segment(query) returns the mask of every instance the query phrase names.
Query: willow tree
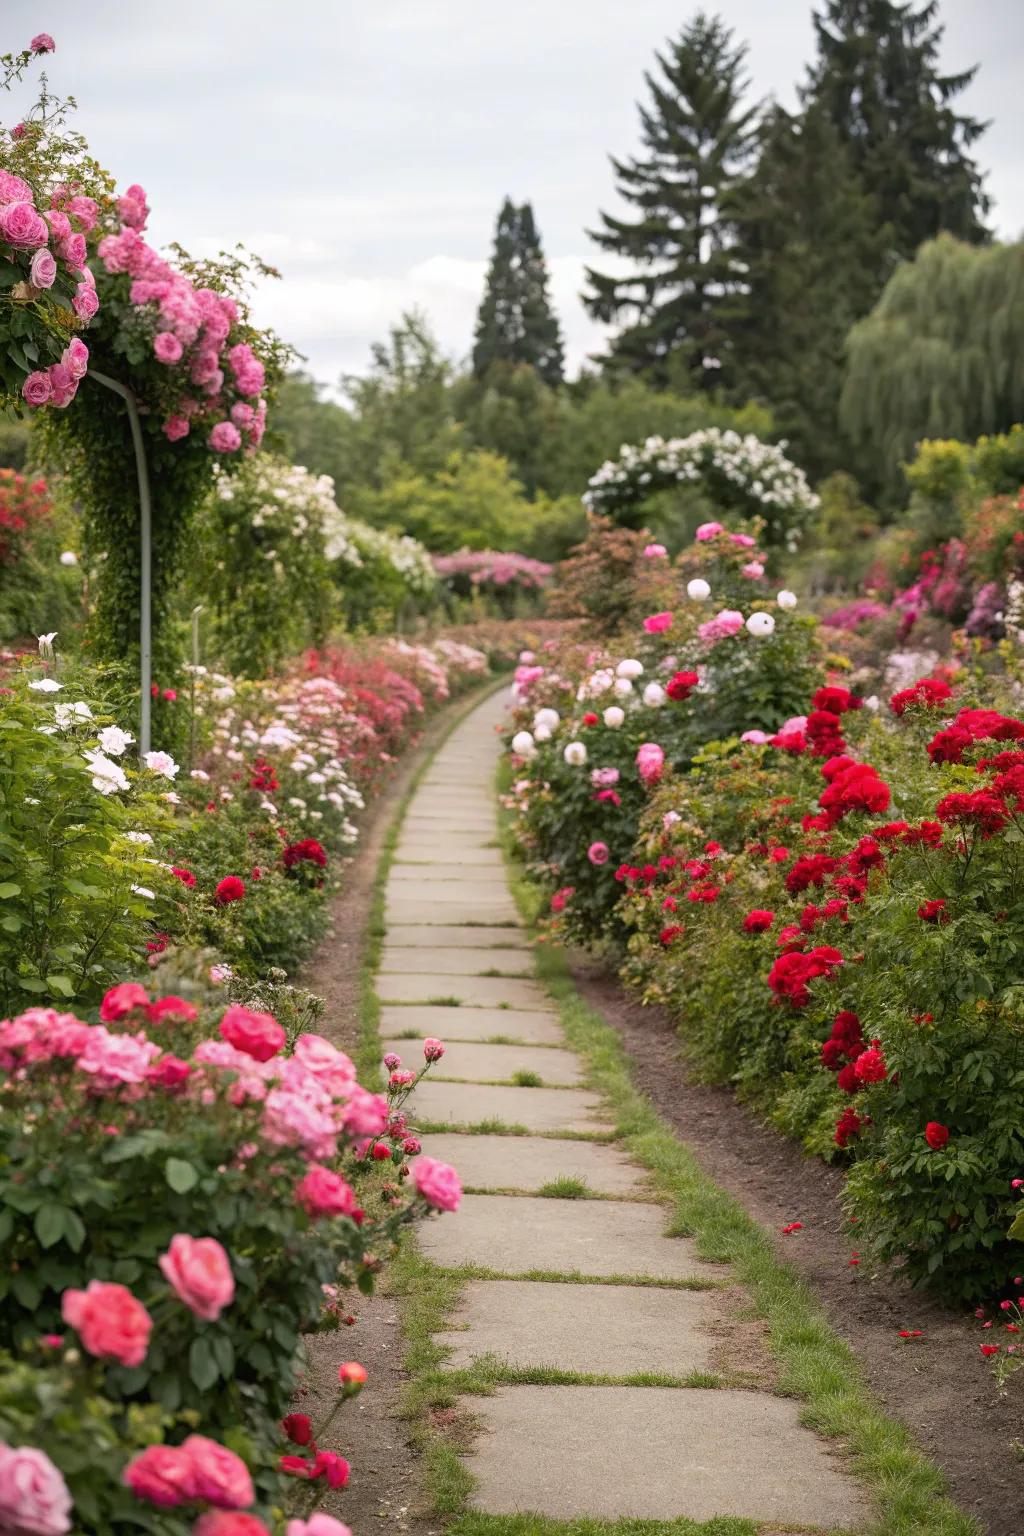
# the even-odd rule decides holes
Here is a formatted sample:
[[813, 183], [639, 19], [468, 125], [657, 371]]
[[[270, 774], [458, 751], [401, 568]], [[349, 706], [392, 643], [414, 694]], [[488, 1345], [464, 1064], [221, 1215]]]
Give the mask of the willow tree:
[[1024, 418], [1024, 243], [978, 247], [944, 235], [922, 246], [915, 260], [897, 268], [871, 313], [853, 327], [847, 341], [847, 362], [840, 404], [840, 422], [858, 452], [864, 477], [891, 495], [900, 491], [900, 468], [922, 438], [976, 439], [979, 435], [1003, 431]]

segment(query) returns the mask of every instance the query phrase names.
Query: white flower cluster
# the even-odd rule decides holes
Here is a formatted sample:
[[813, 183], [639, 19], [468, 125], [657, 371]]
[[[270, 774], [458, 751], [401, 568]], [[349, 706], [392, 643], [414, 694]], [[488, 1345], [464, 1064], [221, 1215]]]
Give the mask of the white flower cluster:
[[589, 481], [589, 489], [582, 499], [589, 511], [614, 513], [615, 509], [635, 502], [674, 482], [724, 481], [728, 488], [742, 493], [789, 547], [794, 548], [806, 523], [820, 505], [820, 498], [812, 492], [803, 471], [785, 456], [782, 445], [767, 444], [752, 434], [742, 435], [730, 430], [706, 427], [683, 438], [650, 437], [641, 445], [622, 445], [618, 459], [606, 461]]

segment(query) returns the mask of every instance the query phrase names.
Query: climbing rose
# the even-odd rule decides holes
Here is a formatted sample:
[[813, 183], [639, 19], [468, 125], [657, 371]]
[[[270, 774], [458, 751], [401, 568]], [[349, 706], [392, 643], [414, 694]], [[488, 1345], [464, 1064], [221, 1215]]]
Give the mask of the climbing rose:
[[412, 1176], [417, 1190], [427, 1203], [440, 1210], [455, 1211], [460, 1203], [461, 1185], [455, 1169], [430, 1157], [421, 1155], [412, 1165]]
[[209, 436], [209, 445], [215, 452], [236, 452], [241, 446], [241, 435], [237, 427], [231, 421], [221, 421], [214, 426]]
[[598, 841], [593, 843], [589, 846], [587, 856], [590, 863], [595, 866], [601, 866], [608, 862], [609, 852], [608, 846], [604, 843]]
[[112, 1359], [129, 1368], [143, 1364], [153, 1323], [146, 1309], [124, 1285], [93, 1279], [85, 1290], [68, 1289], [62, 1294], [61, 1309], [63, 1320], [76, 1330], [86, 1351], [99, 1359]]
[[239, 1050], [261, 1062], [268, 1061], [282, 1049], [286, 1040], [285, 1030], [271, 1014], [252, 1012], [237, 1004], [233, 1004], [226, 1011], [221, 1021], [219, 1031], [222, 1038]]
[[71, 1530], [72, 1499], [62, 1475], [44, 1451], [31, 1447], [10, 1447], [0, 1442], [0, 1530], [7, 1536], [62, 1536]]
[[217, 905], [223, 905], [242, 900], [245, 894], [245, 884], [238, 876], [227, 876], [217, 884], [214, 900]]
[[154, 338], [153, 347], [154, 353], [158, 361], [169, 366], [176, 364], [181, 360], [184, 348], [181, 341], [173, 332], [165, 331], [157, 334]]
[[934, 1150], [940, 1150], [946, 1146], [950, 1135], [949, 1129], [944, 1125], [938, 1122], [927, 1122], [924, 1133], [927, 1144]]
[[195, 1315], [205, 1321], [215, 1321], [235, 1297], [235, 1284], [228, 1256], [220, 1242], [210, 1237], [197, 1239], [180, 1232], [172, 1238], [168, 1251], [159, 1258], [159, 1266], [165, 1278], [179, 1297]]

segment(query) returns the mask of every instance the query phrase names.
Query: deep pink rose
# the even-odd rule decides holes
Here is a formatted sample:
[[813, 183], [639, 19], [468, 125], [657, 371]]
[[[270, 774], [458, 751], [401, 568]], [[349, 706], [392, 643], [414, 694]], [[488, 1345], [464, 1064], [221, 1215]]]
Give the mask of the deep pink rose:
[[240, 1005], [233, 1004], [226, 1011], [221, 1021], [219, 1031], [222, 1038], [237, 1049], [261, 1062], [267, 1061], [282, 1049], [286, 1040], [285, 1029], [269, 1014], [251, 1012]]
[[145, 1358], [153, 1322], [144, 1306], [121, 1284], [91, 1280], [86, 1290], [68, 1289], [62, 1295], [61, 1308], [63, 1320], [76, 1330], [86, 1351], [98, 1358], [115, 1360], [128, 1367], [139, 1366]]
[[696, 531], [696, 539], [701, 542], [708, 541], [724, 531], [723, 525], [714, 521], [701, 524]]
[[75, 295], [72, 300], [72, 308], [79, 318], [89, 322], [99, 310], [99, 301], [94, 287], [83, 280], [78, 286]]
[[162, 1445], [151, 1445], [127, 1464], [122, 1475], [123, 1482], [138, 1497], [164, 1507], [173, 1507], [192, 1500], [195, 1496], [193, 1471], [191, 1459], [181, 1448]]
[[338, 1215], [351, 1215], [358, 1205], [353, 1191], [342, 1177], [320, 1164], [312, 1164], [294, 1191], [296, 1200], [311, 1217]]
[[100, 1020], [104, 1023], [117, 1022], [129, 1015], [134, 1009], [146, 1009], [150, 1000], [146, 989], [136, 983], [122, 983], [108, 990], [101, 1003], [99, 1013]]
[[422, 1155], [412, 1163], [412, 1178], [418, 1192], [435, 1209], [454, 1212], [458, 1207], [462, 1193], [460, 1180], [454, 1168], [428, 1156]]
[[181, 1448], [191, 1462], [195, 1496], [221, 1509], [244, 1509], [254, 1502], [254, 1489], [247, 1466], [234, 1452], [201, 1435], [191, 1435], [184, 1442]]
[[241, 447], [241, 435], [237, 427], [231, 421], [221, 421], [214, 426], [209, 436], [209, 446], [216, 452], [235, 452]]
[[30, 265], [29, 280], [33, 287], [40, 289], [49, 289], [54, 283], [57, 273], [57, 267], [55, 259], [47, 246], [37, 250], [34, 254]]
[[672, 612], [664, 611], [649, 616], [643, 620], [643, 627], [646, 632], [652, 634], [663, 633], [671, 627], [673, 620]]
[[35, 408], [45, 405], [51, 398], [53, 391], [51, 382], [47, 372], [37, 370], [27, 376], [22, 386], [22, 395], [28, 405]]
[[33, 37], [29, 46], [32, 53], [39, 54], [55, 51], [55, 42], [52, 36], [46, 33], [40, 33]]
[[154, 339], [153, 348], [157, 360], [166, 365], [174, 365], [180, 361], [184, 350], [181, 342], [173, 332], [165, 331], [157, 334]]
[[386, 1100], [379, 1095], [371, 1093], [355, 1083], [344, 1111], [343, 1121], [346, 1131], [352, 1136], [375, 1136], [382, 1131], [387, 1122], [389, 1113]]
[[183, 415], [178, 414], [170, 416], [164, 423], [162, 430], [169, 441], [174, 442], [186, 437], [190, 431], [190, 424], [188, 418]]
[[432, 1063], [442, 1059], [445, 1053], [445, 1045], [441, 1040], [434, 1037], [427, 1037], [423, 1044], [423, 1053], [426, 1061]]
[[609, 850], [606, 844], [598, 841], [591, 844], [588, 849], [588, 858], [592, 865], [599, 866], [603, 865], [608, 862], [609, 854]]
[[212, 1510], [203, 1514], [192, 1528], [192, 1536], [270, 1536], [268, 1529], [262, 1521], [256, 1517], [248, 1514], [218, 1510]]
[[639, 774], [644, 783], [649, 785], [656, 782], [660, 777], [664, 764], [665, 754], [660, 745], [652, 743], [645, 743], [637, 750], [636, 763]]
[[21, 201], [33, 202], [33, 193], [31, 187], [23, 179], [4, 170], [0, 169], [0, 205]]
[[179, 1297], [194, 1314], [206, 1321], [215, 1321], [234, 1298], [235, 1284], [228, 1256], [220, 1242], [213, 1238], [194, 1238], [185, 1234], [176, 1234], [172, 1239], [168, 1250], [158, 1261], [161, 1272]]
[[49, 238], [49, 229], [45, 221], [30, 201], [11, 202], [0, 209], [0, 236], [10, 244], [19, 247], [30, 249], [47, 246]]
[[286, 1536], [353, 1536], [348, 1526], [328, 1515], [315, 1511], [306, 1519], [289, 1520], [286, 1525]]
[[62, 1536], [71, 1530], [72, 1499], [62, 1475], [43, 1451], [32, 1447], [10, 1447], [0, 1442], [0, 1530], [7, 1536]]

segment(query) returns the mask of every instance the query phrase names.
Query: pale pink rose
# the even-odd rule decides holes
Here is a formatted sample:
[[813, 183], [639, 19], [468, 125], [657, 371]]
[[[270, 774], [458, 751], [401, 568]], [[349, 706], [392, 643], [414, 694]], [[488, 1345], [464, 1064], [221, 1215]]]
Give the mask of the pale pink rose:
[[417, 1190], [426, 1202], [437, 1209], [453, 1212], [457, 1209], [461, 1198], [461, 1184], [455, 1168], [422, 1154], [412, 1163], [412, 1177]]
[[28, 405], [34, 408], [41, 407], [49, 402], [53, 393], [53, 388], [48, 373], [38, 370], [27, 376], [22, 386], [22, 395]]
[[228, 1256], [220, 1242], [213, 1238], [196, 1238], [179, 1233], [172, 1238], [168, 1251], [159, 1258], [159, 1266], [165, 1278], [179, 1297], [195, 1315], [206, 1321], [215, 1321], [235, 1297], [235, 1284]]
[[433, 1037], [429, 1037], [424, 1040], [423, 1047], [424, 1058], [429, 1063], [435, 1062], [443, 1058], [446, 1048], [442, 1041]]
[[236, 1454], [218, 1443], [200, 1435], [191, 1435], [183, 1443], [181, 1449], [188, 1457], [191, 1463], [195, 1496], [221, 1509], [245, 1509], [254, 1502], [255, 1494], [250, 1474], [246, 1465]]
[[702, 542], [709, 541], [724, 531], [723, 525], [718, 522], [710, 521], [699, 526], [696, 532], [696, 540]]
[[74, 337], [69, 344], [65, 351], [63, 360], [73, 378], [80, 379], [85, 376], [88, 370], [89, 350], [85, 343], [78, 337]]
[[313, 1033], [302, 1033], [294, 1045], [293, 1058], [315, 1076], [328, 1079], [333, 1092], [336, 1084], [353, 1083], [356, 1078], [356, 1069], [351, 1059], [323, 1037]]
[[33, 37], [29, 45], [31, 53], [40, 54], [54, 51], [56, 46], [53, 38], [50, 34], [44, 33], [40, 33]]
[[808, 721], [808, 716], [804, 715], [789, 718], [780, 728], [779, 734], [787, 734], [801, 732], [805, 732]]
[[130, 229], [140, 231], [144, 228], [149, 212], [144, 191], [137, 185], [129, 188], [123, 196], [118, 199], [118, 213], [123, 225]]
[[87, 248], [84, 235], [78, 232], [72, 232], [61, 241], [57, 252], [70, 268], [78, 270], [84, 267], [87, 257]]
[[30, 266], [29, 281], [33, 287], [44, 290], [51, 288], [57, 276], [57, 267], [55, 259], [48, 248], [44, 247], [39, 249], [34, 253]]
[[0, 1530], [7, 1536], [62, 1536], [71, 1530], [72, 1500], [63, 1476], [43, 1451], [32, 1447], [10, 1447], [0, 1442]]
[[99, 301], [94, 287], [83, 280], [78, 286], [72, 301], [72, 307], [77, 316], [82, 320], [89, 321], [95, 316], [99, 309]]
[[646, 546], [643, 551], [644, 557], [650, 559], [659, 558], [663, 558], [667, 556], [667, 550], [665, 546], [659, 543], [651, 543]]
[[46, 246], [49, 239], [49, 230], [45, 221], [35, 208], [31, 201], [20, 201], [7, 204], [0, 209], [0, 237], [13, 246], [30, 249]]
[[643, 622], [643, 627], [646, 632], [652, 634], [662, 633], [669, 629], [673, 622], [673, 616], [671, 612], [665, 611], [646, 617]]
[[70, 199], [67, 205], [68, 212], [75, 216], [86, 233], [91, 232], [98, 222], [99, 212], [97, 203], [90, 197], [83, 195], [76, 195]]
[[730, 535], [730, 540], [734, 545], [744, 548], [754, 548], [756, 541], [752, 536], [741, 533], [735, 533]]
[[742, 575], [749, 579], [756, 580], [761, 578], [764, 574], [764, 567], [759, 561], [752, 561], [742, 567]]
[[221, 1021], [219, 1031], [223, 1040], [260, 1062], [267, 1061], [282, 1049], [286, 1040], [285, 1029], [269, 1014], [252, 1012], [234, 1003], [226, 1011]]
[[752, 729], [742, 733], [740, 741], [753, 744], [765, 744], [771, 739], [769, 734], [759, 729]]
[[137, 1085], [145, 1082], [151, 1062], [161, 1054], [159, 1046], [147, 1040], [144, 1035], [113, 1035], [102, 1025], [91, 1030], [85, 1049], [77, 1059], [76, 1065], [79, 1070], [93, 1077], [95, 1089], [112, 1090], [127, 1085]]
[[5, 170], [0, 169], [0, 205], [23, 201], [33, 203], [33, 192], [28, 183], [21, 178]]
[[[330, 1111], [318, 1106], [300, 1094], [283, 1089], [275, 1089], [266, 1095], [262, 1128], [265, 1139], [273, 1145], [298, 1147], [309, 1156], [320, 1160], [333, 1157], [337, 1150], [337, 1125]], [[383, 1127], [387, 1117], [385, 1105], [385, 1115], [372, 1134]]]
[[649, 785], [654, 783], [660, 778], [664, 765], [665, 756], [664, 751], [657, 743], [644, 743], [638, 750], [636, 757], [636, 763], [639, 774], [644, 783]]
[[235, 452], [241, 447], [241, 435], [237, 427], [231, 421], [221, 421], [214, 426], [209, 436], [209, 446], [216, 452]]
[[244, 402], [239, 402], [232, 406], [229, 414], [235, 425], [242, 429], [251, 427], [255, 418], [255, 412], [252, 406]]
[[588, 860], [595, 866], [601, 866], [608, 862], [609, 854], [609, 850], [606, 844], [598, 841], [591, 844], [588, 849]]
[[710, 645], [717, 643], [721, 639], [733, 636], [743, 628], [744, 622], [742, 613], [734, 610], [723, 609], [714, 618], [699, 626], [698, 635], [703, 642]]
[[87, 1352], [100, 1359], [113, 1359], [127, 1367], [139, 1366], [145, 1358], [153, 1322], [145, 1308], [124, 1285], [92, 1280], [85, 1291], [74, 1289], [65, 1290], [60, 1301], [63, 1320], [78, 1332], [82, 1345]]
[[342, 1118], [345, 1129], [350, 1136], [374, 1136], [384, 1129], [388, 1118], [388, 1109], [386, 1101], [380, 1095], [372, 1094], [357, 1084], [353, 1089]]
[[121, 1480], [139, 1498], [163, 1507], [172, 1507], [195, 1499], [194, 1479], [191, 1458], [179, 1447], [155, 1444], [148, 1447], [125, 1466]]
[[288, 1521], [286, 1525], [285, 1536], [353, 1536], [348, 1526], [328, 1515], [315, 1511], [306, 1520], [298, 1519]]
[[351, 1215], [358, 1205], [353, 1190], [341, 1176], [319, 1164], [312, 1164], [295, 1189], [295, 1199], [311, 1217], [339, 1215]]
[[619, 781], [620, 773], [618, 769], [613, 767], [600, 767], [591, 771], [591, 782], [595, 788], [611, 788]]
[[190, 423], [186, 416], [178, 414], [169, 417], [163, 424], [162, 430], [169, 441], [174, 442], [188, 436], [190, 429]]
[[154, 353], [158, 361], [166, 365], [174, 365], [182, 359], [184, 349], [181, 342], [174, 333], [167, 331], [156, 333], [153, 344]]

